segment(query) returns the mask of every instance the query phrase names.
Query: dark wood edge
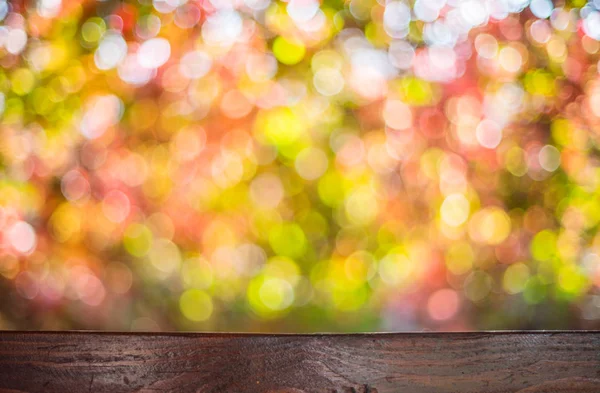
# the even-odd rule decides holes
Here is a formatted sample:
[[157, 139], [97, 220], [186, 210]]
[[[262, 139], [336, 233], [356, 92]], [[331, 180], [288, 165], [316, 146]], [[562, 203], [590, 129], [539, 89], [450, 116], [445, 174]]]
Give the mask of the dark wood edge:
[[509, 392], [579, 392], [600, 393], [600, 331], [556, 331], [537, 331], [363, 333], [357, 334], [310, 334], [186, 333], [176, 332], [142, 333], [92, 331], [0, 331], [0, 392], [293, 392], [379, 393], [386, 392], [459, 392], [463, 393], [478, 392], [490, 393]]

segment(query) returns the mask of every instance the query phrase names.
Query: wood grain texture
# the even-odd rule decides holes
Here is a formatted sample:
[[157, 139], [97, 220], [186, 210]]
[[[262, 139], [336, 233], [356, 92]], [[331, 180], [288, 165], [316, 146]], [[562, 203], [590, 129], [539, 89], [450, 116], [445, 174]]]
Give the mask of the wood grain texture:
[[561, 332], [423, 333], [335, 335], [168, 334], [85, 333], [79, 332], [2, 332], [0, 336], [0, 392], [7, 392], [322, 392], [355, 393], [414, 392], [518, 392], [522, 393], [559, 392], [600, 392], [600, 332]]

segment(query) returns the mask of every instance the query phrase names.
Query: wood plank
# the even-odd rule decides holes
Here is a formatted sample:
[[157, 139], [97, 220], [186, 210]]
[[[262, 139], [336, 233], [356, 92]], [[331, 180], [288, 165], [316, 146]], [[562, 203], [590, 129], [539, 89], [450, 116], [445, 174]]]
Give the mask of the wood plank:
[[5, 392], [230, 392], [378, 392], [462, 392], [524, 392], [600, 392], [600, 332], [505, 332], [483, 333], [414, 333], [335, 335], [258, 335], [236, 334], [161, 334], [74, 332], [1, 332], [0, 337], [0, 391]]

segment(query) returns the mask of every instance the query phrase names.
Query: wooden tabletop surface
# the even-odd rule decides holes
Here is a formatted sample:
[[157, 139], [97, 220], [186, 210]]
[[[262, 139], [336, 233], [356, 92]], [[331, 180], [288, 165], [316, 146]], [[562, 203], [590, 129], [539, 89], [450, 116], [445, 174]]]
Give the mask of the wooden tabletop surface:
[[0, 332], [0, 392], [315, 392], [361, 393], [461, 392], [519, 392], [523, 393], [542, 392], [600, 392], [600, 332], [492, 332], [470, 333], [428, 333], [272, 335], [193, 333], [19, 332]]

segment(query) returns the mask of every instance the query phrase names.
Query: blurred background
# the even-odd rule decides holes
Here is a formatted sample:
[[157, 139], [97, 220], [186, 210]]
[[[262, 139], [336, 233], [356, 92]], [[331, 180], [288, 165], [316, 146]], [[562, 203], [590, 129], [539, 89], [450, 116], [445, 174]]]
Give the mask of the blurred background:
[[508, 329], [600, 329], [600, 77], [600, 1], [500, 0], [140, 0], [136, 1], [0, 0], [0, 329], [66, 329], [276, 332], [331, 332]]

